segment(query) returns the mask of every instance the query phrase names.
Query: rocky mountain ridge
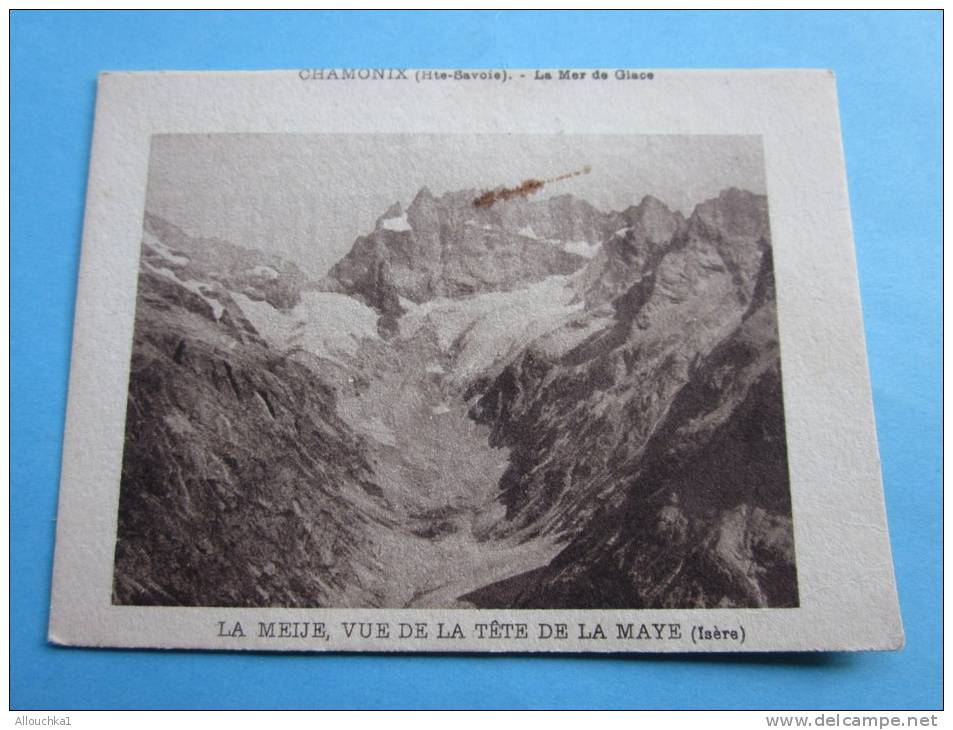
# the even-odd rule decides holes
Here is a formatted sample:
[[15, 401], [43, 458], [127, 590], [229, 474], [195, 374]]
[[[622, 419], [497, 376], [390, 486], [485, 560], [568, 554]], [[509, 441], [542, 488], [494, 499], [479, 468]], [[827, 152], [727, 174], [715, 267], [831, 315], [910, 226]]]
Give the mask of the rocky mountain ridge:
[[270, 348], [237, 303], [242, 294], [224, 287], [223, 280], [281, 306], [291, 301], [289, 282], [279, 284], [255, 271], [247, 282], [235, 256], [223, 272], [221, 260], [211, 255], [204, 261], [190, 258], [198, 243], [174, 237], [172, 228], [158, 231], [166, 240], [152, 238], [150, 221], [143, 247], [129, 385], [114, 574], [113, 603], [143, 605], [260, 606], [365, 605], [376, 600], [373, 585], [361, 577], [378, 571], [369, 545], [389, 510], [367, 462], [364, 442], [336, 414], [336, 394], [309, 368]]
[[586, 202], [567, 195], [539, 201], [516, 199], [489, 206], [474, 205], [480, 191], [463, 189], [436, 197], [426, 188], [421, 189], [405, 212], [398, 202], [376, 220], [374, 231], [357, 239], [351, 251], [330, 270], [321, 285], [328, 290], [355, 295], [387, 317], [397, 318], [405, 311], [401, 299], [417, 304], [439, 297], [457, 297], [484, 292], [511, 290], [553, 275], [567, 275], [581, 268], [596, 252], [602, 240], [624, 221], [618, 213], [603, 213]]
[[[731, 188], [697, 206], [687, 218], [650, 196], [621, 212], [602, 212], [571, 196], [473, 206], [477, 190], [434, 196], [424, 188], [407, 209], [393, 205], [319, 284], [309, 281], [294, 265], [219, 241], [194, 239], [156, 216], [146, 217], [121, 501], [115, 595], [117, 602], [180, 602], [195, 605], [416, 605], [660, 607], [797, 605], [769, 222], [766, 197]], [[238, 539], [249, 573], [226, 566]], [[212, 498], [217, 488], [233, 495], [232, 501]], [[189, 543], [195, 533], [206, 536], [201, 549]]]

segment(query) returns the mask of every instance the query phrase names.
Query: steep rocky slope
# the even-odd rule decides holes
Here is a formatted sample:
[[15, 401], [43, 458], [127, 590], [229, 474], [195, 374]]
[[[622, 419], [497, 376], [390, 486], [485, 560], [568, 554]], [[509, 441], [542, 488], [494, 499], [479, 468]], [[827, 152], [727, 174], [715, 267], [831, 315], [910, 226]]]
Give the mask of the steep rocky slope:
[[687, 218], [651, 196], [620, 212], [603, 212], [572, 196], [474, 206], [477, 190], [434, 195], [424, 188], [406, 210], [392, 206], [319, 284], [290, 263], [215, 239], [194, 239], [157, 216], [146, 216], [127, 421], [113, 600], [120, 603], [213, 605], [615, 607], [796, 606], [797, 596], [767, 199], [734, 188], [698, 205]]
[[[512, 585], [492, 587], [469, 597], [478, 604], [639, 606], [700, 605], [792, 605], [796, 596], [773, 281], [764, 198], [733, 190], [699, 206], [685, 224], [671, 216], [671, 239], [662, 243], [646, 235], [628, 275], [634, 283], [612, 302], [612, 323], [569, 350], [545, 348], [546, 338], [531, 345], [491, 382], [472, 386], [472, 417], [494, 429], [491, 442], [512, 448], [510, 465], [501, 482], [501, 497], [508, 515], [490, 534], [562, 534], [570, 543], [550, 567], [533, 575], [514, 597]], [[607, 287], [595, 276], [586, 281], [586, 293], [604, 292], [624, 281], [616, 267]]]
[[681, 213], [670, 211], [661, 201], [647, 195], [637, 206], [633, 206], [622, 212], [623, 226], [608, 237], [591, 264], [587, 267], [583, 281], [583, 293], [587, 309], [594, 309], [611, 302], [630, 288], [646, 271], [649, 258], [655, 255], [672, 240], [675, 235], [686, 223]]
[[[477, 541], [472, 527], [501, 518], [495, 500], [496, 482], [506, 463], [507, 450], [489, 445], [486, 429], [468, 418], [451, 374], [454, 365], [433, 325], [444, 317], [426, 312], [404, 338], [385, 342], [374, 327], [379, 314], [348, 295], [318, 291], [292, 264], [220, 241], [195, 239], [155, 216], [149, 216], [144, 233], [129, 389], [114, 576], [114, 603], [135, 605], [300, 606], [453, 605], [459, 595], [511, 573], [545, 564], [557, 551], [553, 542]], [[497, 309], [485, 304], [476, 308], [485, 317]], [[279, 276], [260, 277], [266, 267]], [[457, 324], [466, 329], [470, 314]]]
[[241, 293], [253, 300], [266, 302], [281, 310], [291, 309], [300, 301], [302, 291], [317, 288], [295, 264], [275, 255], [237, 246], [227, 241], [214, 238], [192, 238], [172, 223], [146, 211], [144, 218], [143, 262], [155, 268], [170, 270], [180, 281], [201, 280], [206, 286]]
[[566, 195], [541, 201], [512, 200], [487, 207], [474, 206], [480, 191], [468, 190], [449, 193], [437, 198], [424, 187], [405, 211], [397, 203], [379, 218], [372, 233], [358, 238], [349, 254], [331, 269], [323, 284], [326, 289], [351, 294], [393, 319], [405, 312], [400, 299], [419, 304], [437, 297], [458, 297], [481, 292], [508, 290], [551, 276], [570, 273], [582, 267], [596, 253], [602, 240], [623, 221], [619, 215], [602, 213], [585, 202]]
[[[219, 254], [154, 220], [147, 223], [139, 285], [129, 389], [115, 564], [114, 602], [119, 604], [320, 606], [373, 604], [377, 599], [371, 588], [380, 569], [370, 549], [373, 536], [387, 523], [390, 510], [365, 458], [366, 444], [337, 416], [335, 393], [309, 368], [268, 346], [235, 303], [239, 295], [222, 285], [226, 280], [246, 294], [287, 306], [296, 299], [294, 271], [279, 262], [257, 260], [255, 254], [219, 243]], [[259, 276], [255, 268], [271, 265], [285, 280]]]

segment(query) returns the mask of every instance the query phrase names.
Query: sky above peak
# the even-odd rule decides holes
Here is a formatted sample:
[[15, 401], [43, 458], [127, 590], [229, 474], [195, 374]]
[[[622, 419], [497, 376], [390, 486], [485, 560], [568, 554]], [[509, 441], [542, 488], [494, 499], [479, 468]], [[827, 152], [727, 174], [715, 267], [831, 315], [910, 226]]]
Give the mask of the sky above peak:
[[764, 166], [759, 136], [580, 135], [238, 134], [155, 135], [152, 139], [146, 209], [176, 224], [193, 236], [222, 238], [242, 246], [262, 249], [291, 259], [311, 275], [320, 276], [351, 249], [354, 239], [373, 230], [376, 219], [396, 201], [406, 207], [425, 186], [436, 196], [460, 189], [489, 190], [533, 179], [550, 180], [529, 199], [540, 199], [570, 193], [603, 210], [623, 210], [649, 194], [688, 216], [697, 204], [732, 186], [765, 194]]

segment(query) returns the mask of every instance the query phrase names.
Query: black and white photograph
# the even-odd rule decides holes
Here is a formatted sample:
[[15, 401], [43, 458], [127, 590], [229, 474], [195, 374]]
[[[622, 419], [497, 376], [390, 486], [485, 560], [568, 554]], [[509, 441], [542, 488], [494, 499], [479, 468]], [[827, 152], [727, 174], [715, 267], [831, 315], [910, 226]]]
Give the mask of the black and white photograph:
[[942, 102], [942, 13], [936, 11], [470, 10], [21, 10], [10, 11], [10, 709], [19, 725], [126, 724], [128, 711], [175, 711], [177, 725], [244, 722], [235, 711], [276, 712], [319, 710], [424, 710], [441, 725], [447, 710], [645, 710], [645, 722], [769, 727], [934, 726], [942, 698]]
[[756, 135], [497, 134], [213, 134], [153, 134], [150, 145], [126, 409], [111, 601], [119, 606], [324, 608], [595, 609], [794, 608], [799, 600], [771, 228], [762, 139]]
[[226, 73], [113, 73], [100, 76], [76, 304], [48, 636], [53, 644], [237, 651], [554, 653], [739, 652], [894, 649], [904, 644], [890, 556], [833, 81], [824, 71], [716, 71], [487, 69], [476, 75], [449, 70], [383, 68]]

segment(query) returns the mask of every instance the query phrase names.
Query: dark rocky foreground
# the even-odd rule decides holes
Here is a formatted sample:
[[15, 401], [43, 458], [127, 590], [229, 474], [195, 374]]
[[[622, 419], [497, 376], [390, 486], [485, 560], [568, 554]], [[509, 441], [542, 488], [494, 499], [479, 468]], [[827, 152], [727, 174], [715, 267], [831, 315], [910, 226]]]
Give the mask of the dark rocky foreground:
[[[731, 189], [697, 207], [687, 219], [650, 196], [626, 210], [606, 213], [570, 196], [473, 207], [474, 190], [435, 197], [424, 189], [406, 211], [395, 205], [318, 284], [289, 263], [216, 240], [195, 240], [164, 220], [147, 216], [131, 368], [113, 602], [136, 605], [639, 607], [792, 606], [798, 602], [769, 226], [765, 197]], [[368, 316], [376, 328], [353, 324]]]
[[359, 573], [366, 562], [367, 531], [379, 509], [379, 494], [359, 440], [335, 414], [335, 395], [308, 368], [262, 346], [254, 337], [210, 321], [212, 314], [201, 298], [180, 289], [170, 289], [162, 278], [143, 272], [131, 368], [116, 557], [114, 599], [118, 604], [323, 606], [344, 596], [372, 600], [361, 588]]

